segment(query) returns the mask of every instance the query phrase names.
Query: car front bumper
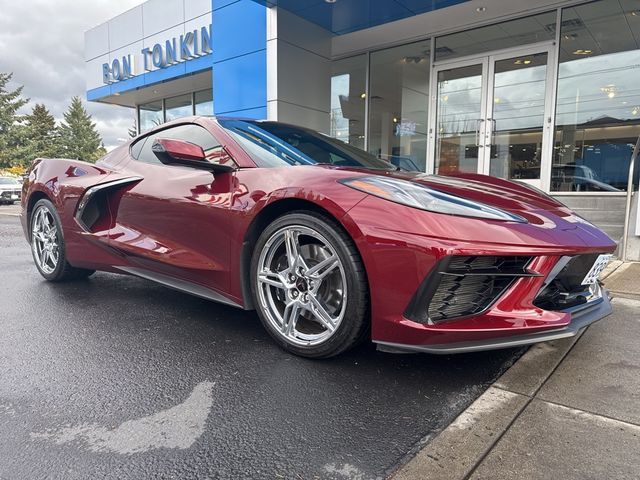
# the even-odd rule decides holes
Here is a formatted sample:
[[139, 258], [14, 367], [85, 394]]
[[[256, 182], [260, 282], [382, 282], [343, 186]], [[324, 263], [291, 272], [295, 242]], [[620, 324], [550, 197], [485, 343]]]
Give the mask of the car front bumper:
[[577, 335], [579, 331], [593, 323], [604, 318], [613, 312], [608, 291], [602, 288], [602, 296], [586, 304], [562, 311], [571, 315], [571, 321], [565, 326], [537, 332], [503, 337], [443, 344], [416, 345], [393, 343], [381, 341], [376, 342], [379, 350], [392, 353], [399, 353], [422, 352], [436, 354], [451, 354], [519, 347], [537, 343], [571, 337]]
[[8, 190], [0, 191], [0, 202], [15, 202], [20, 201], [21, 197], [21, 190], [16, 189], [14, 190]]

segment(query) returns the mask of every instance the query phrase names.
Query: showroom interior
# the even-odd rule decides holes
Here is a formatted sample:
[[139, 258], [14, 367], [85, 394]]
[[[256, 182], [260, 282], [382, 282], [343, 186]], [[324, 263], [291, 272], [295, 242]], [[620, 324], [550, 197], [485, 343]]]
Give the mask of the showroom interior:
[[313, 128], [388, 160], [402, 168], [438, 174], [472, 172], [525, 182], [563, 201], [618, 241], [623, 240], [627, 218], [628, 259], [640, 259], [636, 197], [627, 208], [629, 183], [638, 190], [638, 168], [629, 182], [629, 165], [640, 131], [640, 0], [599, 0], [588, 2], [536, 0], [499, 1], [495, 0], [150, 0], [85, 32], [87, 100], [132, 107], [140, 133], [172, 119], [194, 114], [233, 116], [284, 121]]

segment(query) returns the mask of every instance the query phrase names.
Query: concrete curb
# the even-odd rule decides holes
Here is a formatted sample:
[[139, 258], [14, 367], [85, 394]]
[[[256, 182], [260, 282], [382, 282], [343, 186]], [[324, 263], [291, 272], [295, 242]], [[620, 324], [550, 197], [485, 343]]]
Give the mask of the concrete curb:
[[[519, 359], [484, 393], [446, 428], [436, 436], [410, 460], [388, 478], [394, 480], [421, 480], [425, 479], [462, 480], [469, 477], [529, 404], [533, 401], [537, 393], [562, 362], [585, 331], [583, 330], [573, 337], [544, 343], [535, 344]], [[610, 276], [624, 265], [622, 261], [613, 261], [603, 272], [601, 276], [602, 280]]]
[[544, 382], [549, 378], [571, 349], [583, 332], [573, 337], [534, 345], [499, 378], [494, 384], [410, 460], [389, 478], [396, 480], [422, 480], [426, 479], [461, 480], [468, 477], [531, 401]]

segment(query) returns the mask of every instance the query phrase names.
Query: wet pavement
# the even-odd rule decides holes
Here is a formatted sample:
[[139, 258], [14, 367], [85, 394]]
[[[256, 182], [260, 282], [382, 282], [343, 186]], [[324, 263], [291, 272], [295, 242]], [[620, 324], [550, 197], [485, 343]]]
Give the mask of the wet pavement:
[[314, 361], [294, 357], [273, 345], [253, 312], [245, 312], [179, 293], [137, 278], [98, 273], [86, 281], [53, 285], [42, 280], [34, 266], [17, 217], [8, 215], [18, 208], [1, 206], [0, 217], [0, 479], [159, 478], [303, 478], [357, 479], [384, 478], [427, 439], [440, 431], [492, 383], [522, 352], [515, 350], [448, 356], [384, 354], [367, 345], [332, 360]]

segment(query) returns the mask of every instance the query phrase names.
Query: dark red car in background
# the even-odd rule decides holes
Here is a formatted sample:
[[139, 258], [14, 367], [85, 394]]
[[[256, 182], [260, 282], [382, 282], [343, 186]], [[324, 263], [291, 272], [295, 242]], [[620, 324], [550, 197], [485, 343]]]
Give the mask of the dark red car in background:
[[309, 357], [328, 357], [340, 353], [369, 337], [385, 350], [448, 353], [515, 346], [574, 335], [580, 328], [611, 313], [608, 295], [597, 279], [616, 246], [608, 236], [550, 197], [523, 184], [472, 174], [443, 177], [405, 171], [354, 147], [311, 130], [275, 122], [193, 116], [163, 125], [116, 149], [94, 165], [75, 160], [36, 159], [22, 190], [22, 222], [38, 270], [50, 282], [88, 277], [96, 270], [136, 275], [199, 296], [246, 309], [255, 309], [268, 332], [285, 349]]

